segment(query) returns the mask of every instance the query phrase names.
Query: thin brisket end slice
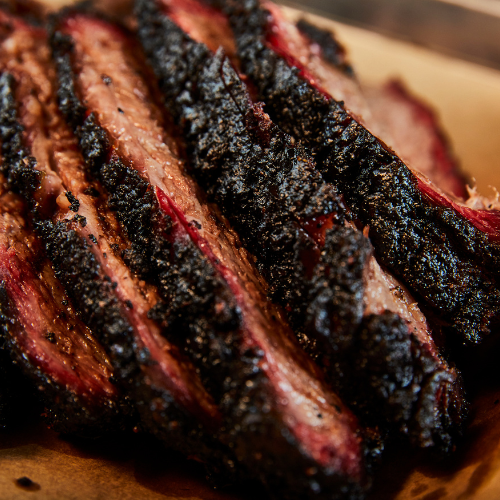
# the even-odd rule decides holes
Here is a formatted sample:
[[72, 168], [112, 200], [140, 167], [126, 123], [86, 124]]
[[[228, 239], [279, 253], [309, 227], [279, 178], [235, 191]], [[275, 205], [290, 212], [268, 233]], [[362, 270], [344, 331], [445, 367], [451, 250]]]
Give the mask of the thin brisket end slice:
[[[347, 109], [363, 123], [368, 122], [374, 124], [369, 107], [359, 83], [354, 77], [351, 67], [345, 62], [345, 56], [340, 45], [326, 32], [318, 29], [304, 21], [296, 25], [286, 20], [280, 8], [271, 2], [263, 1], [262, 6], [270, 12], [268, 39], [274, 50], [291, 65], [300, 67], [302, 76], [312, 81], [321, 92], [330, 94], [338, 101], [342, 101]], [[208, 0], [224, 9], [224, 5], [231, 4], [229, 0]]]
[[342, 81], [342, 77], [324, 79], [323, 74], [333, 67], [344, 72], [347, 76], [354, 77], [353, 72], [346, 59], [346, 51], [328, 30], [322, 30], [302, 19], [296, 25], [309, 43], [301, 43], [303, 56], [297, 57], [297, 40], [304, 41], [297, 36], [294, 24], [284, 21], [282, 12], [270, 3], [265, 3], [266, 7], [271, 9], [273, 20], [272, 30], [277, 32], [274, 37], [284, 56], [291, 54], [316, 77], [329, 94], [338, 101], [344, 101], [345, 108], [355, 115], [357, 120], [361, 119], [366, 128], [394, 150], [406, 164], [430, 179], [438, 188], [460, 199], [468, 198], [467, 180], [460, 168], [445, 134], [432, 108], [425, 102], [410, 93], [403, 83], [397, 80], [392, 80], [383, 85], [375, 86], [359, 85], [354, 88], [358, 102], [364, 102], [364, 109], [351, 108], [349, 96], [344, 99], [336, 88]]
[[458, 163], [453, 155], [448, 141], [443, 132], [436, 115], [429, 105], [411, 93], [401, 81], [393, 80], [382, 86], [364, 86], [363, 91], [371, 111], [372, 120], [380, 126], [376, 129], [368, 125], [369, 130], [376, 131], [379, 137], [395, 151], [407, 165], [429, 178], [433, 184], [443, 191], [463, 200], [468, 198], [467, 185], [468, 181], [460, 171]]
[[[465, 405], [458, 374], [441, 359], [431, 338], [425, 320], [398, 283], [383, 272], [373, 258], [371, 246], [363, 234], [345, 221], [346, 210], [337, 192], [320, 177], [308, 152], [278, 130], [259, 105], [252, 105], [240, 80], [227, 62], [187, 36], [168, 18], [161, 19], [161, 12], [153, 2], [140, 2], [137, 8], [141, 41], [159, 79], [166, 103], [176, 122], [183, 126], [194, 175], [235, 226], [269, 282], [273, 298], [288, 311], [294, 325], [316, 344], [312, 351], [348, 401], [370, 416], [371, 423], [400, 427], [422, 446], [438, 444], [446, 449], [451, 446], [452, 436], [459, 433]], [[172, 77], [171, 67], [183, 68]]]
[[[159, 113], [141, 76], [142, 67], [134, 57], [129, 40], [117, 28], [99, 20], [76, 14], [62, 19], [53, 40], [61, 84], [60, 95], [61, 105], [80, 134], [80, 142], [91, 167], [109, 188], [113, 188], [113, 174], [128, 181], [118, 185], [128, 193], [128, 205], [135, 208], [139, 203], [137, 196], [146, 193], [151, 206], [136, 238], [126, 212], [126, 203], [116, 197], [116, 213], [132, 239], [142, 251], [144, 269], [137, 269], [157, 285], [167, 306], [157, 314], [170, 325], [166, 334], [177, 342], [191, 357], [219, 406], [224, 420], [217, 436], [232, 449], [238, 461], [252, 474], [260, 479], [275, 493], [288, 498], [359, 496], [367, 483], [361, 442], [355, 417], [325, 385], [310, 359], [305, 356], [282, 320], [280, 311], [266, 301], [264, 287], [234, 235], [214, 212], [198, 201], [197, 189], [185, 174], [181, 163], [166, 146], [164, 133], [156, 119]], [[134, 191], [127, 187], [131, 180], [141, 188]], [[154, 245], [159, 245], [161, 256], [154, 253]]]
[[[269, 2], [262, 2], [263, 7], [271, 12], [271, 18], [268, 39], [274, 50], [288, 61], [290, 65], [300, 67], [304, 77], [337, 101], [343, 101], [345, 109], [371, 132], [389, 146], [413, 169], [428, 177], [440, 189], [462, 199], [467, 198], [466, 181], [459, 168], [435, 115], [428, 105], [413, 96], [397, 81], [378, 87], [365, 87], [355, 81], [346, 61], [345, 52], [342, 47], [330, 32], [318, 28], [301, 19], [296, 26], [287, 20], [280, 8]], [[304, 35], [299, 36], [297, 29]]]
[[39, 241], [27, 227], [23, 217], [24, 205], [20, 199], [2, 188], [3, 192], [0, 196], [0, 320], [5, 346], [14, 361], [37, 389], [38, 395], [45, 407], [44, 416], [52, 428], [59, 432], [92, 435], [120, 429], [123, 424], [121, 398], [117, 389], [109, 380], [113, 373], [109, 358], [92, 334], [78, 318], [54, 273]]
[[[431, 108], [425, 103], [409, 93], [400, 82], [393, 81], [383, 86], [367, 86], [359, 84], [350, 65], [344, 48], [330, 31], [321, 29], [302, 18], [295, 25], [288, 21], [286, 15], [276, 6], [266, 1], [263, 6], [271, 11], [272, 18], [269, 39], [277, 53], [284, 57], [291, 65], [300, 66], [302, 74], [337, 101], [343, 101], [345, 108], [373, 134], [380, 138], [393, 149], [413, 169], [425, 175], [439, 188], [461, 199], [468, 198], [467, 181], [461, 172], [447, 140]], [[169, 16], [195, 40], [205, 43], [213, 51], [222, 45], [235, 67], [240, 69], [240, 63], [234, 49], [235, 41], [228, 32], [228, 20], [219, 11], [196, 8], [196, 0], [190, 5], [174, 0], [162, 0], [162, 4], [166, 6]], [[219, 0], [204, 0], [209, 4], [223, 8], [227, 1]]]
[[334, 183], [342, 193], [349, 207], [362, 224], [369, 227], [369, 234], [379, 260], [403, 281], [434, 318], [434, 324], [458, 336], [465, 342], [476, 343], [495, 329], [500, 313], [500, 291], [498, 287], [500, 216], [497, 210], [474, 210], [442, 194], [427, 180], [413, 172], [390, 150], [367, 130], [338, 102], [311, 80], [306, 69], [281, 56], [281, 51], [273, 42], [274, 33], [272, 15], [257, 2], [235, 2], [227, 6], [236, 40], [243, 70], [252, 81], [272, 118], [286, 131], [309, 146], [325, 179]]
[[130, 245], [122, 236], [114, 215], [108, 208], [103, 188], [97, 183], [87, 181], [83, 159], [78, 150], [78, 142], [58, 111], [55, 68], [51, 62], [47, 34], [13, 18], [3, 43], [1, 65], [11, 73], [4, 73], [0, 79], [1, 103], [2, 146], [11, 186], [23, 193], [31, 206], [32, 217], [57, 274], [84, 320], [106, 346], [114, 368], [114, 378], [130, 395], [144, 420], [158, 422], [157, 430], [171, 446], [190, 454], [213, 455], [201, 437], [218, 425], [218, 412], [211, 398], [201, 385], [195, 369], [176, 348], [161, 335], [161, 327], [148, 317], [150, 312], [160, 300], [155, 290], [136, 279], [124, 264], [121, 255]]

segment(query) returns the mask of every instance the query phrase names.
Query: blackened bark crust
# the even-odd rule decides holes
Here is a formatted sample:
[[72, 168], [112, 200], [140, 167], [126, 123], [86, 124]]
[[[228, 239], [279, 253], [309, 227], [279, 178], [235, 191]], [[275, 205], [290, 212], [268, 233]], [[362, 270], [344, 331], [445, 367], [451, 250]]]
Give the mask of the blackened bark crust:
[[[152, 313], [154, 318], [165, 321], [168, 325], [165, 334], [183, 348], [200, 370], [203, 382], [214, 397], [224, 417], [223, 425], [215, 434], [229, 449], [225, 460], [228, 467], [234, 467], [236, 461], [243, 465], [246, 473], [259, 479], [278, 495], [298, 499], [313, 492], [319, 498], [343, 497], [349, 493], [352, 498], [358, 498], [364, 486], [356, 480], [339, 476], [335, 471], [318, 470], [317, 465], [301, 448], [271, 401], [269, 383], [260, 366], [262, 354], [254, 349], [245, 349], [242, 344], [240, 311], [230, 290], [210, 262], [190, 239], [171, 231], [177, 222], [162, 214], [151, 186], [114, 154], [105, 133], [92, 114], [81, 112], [81, 101], [75, 98], [75, 78], [71, 62], [71, 38], [56, 32], [53, 37], [53, 48], [60, 79], [59, 99], [69, 122], [73, 124], [91, 169], [110, 193], [110, 204], [134, 245], [126, 257], [139, 275], [155, 283], [165, 301]], [[191, 61], [176, 61], [169, 75], [175, 81], [182, 80]], [[306, 477], [303, 471], [311, 467], [315, 469], [312, 477]]]
[[225, 4], [235, 35], [243, 69], [256, 87], [272, 118], [286, 131], [309, 146], [325, 179], [337, 186], [342, 193], [349, 207], [362, 224], [370, 226], [370, 236], [380, 261], [402, 280], [436, 317], [444, 321], [447, 329], [461, 336], [464, 341], [475, 343], [488, 334], [500, 315], [500, 292], [497, 284], [500, 259], [499, 245], [451, 209], [434, 205], [418, 190], [416, 178], [400, 159], [346, 112], [342, 104], [324, 95], [299, 75], [299, 69], [292, 67], [265, 44], [269, 13], [260, 7], [259, 1], [218, 3]]
[[[214, 58], [204, 46], [193, 41], [159, 11], [153, 2], [139, 2], [137, 10], [139, 19], [139, 36], [160, 83], [166, 106], [183, 128], [194, 174], [211, 198], [217, 202], [239, 233], [244, 243], [256, 256], [259, 268], [269, 282], [273, 298], [287, 310], [296, 329], [304, 332], [308, 351], [326, 367], [331, 379], [351, 404], [377, 424], [388, 421], [407, 432], [415, 442], [425, 446], [435, 442], [445, 449], [450, 447], [454, 435], [460, 432], [463, 404], [460, 383], [455, 384], [455, 375], [445, 371], [455, 401], [443, 410], [443, 418], [428, 418], [423, 426], [417, 412], [436, 397], [436, 393], [419, 390], [432, 375], [429, 367], [440, 372], [435, 360], [408, 331], [406, 324], [394, 313], [363, 318], [364, 271], [371, 254], [371, 246], [361, 232], [342, 225], [346, 217], [346, 210], [334, 187], [324, 182], [308, 152], [279, 130], [266, 116], [259, 105], [252, 105], [241, 82], [226, 60], [219, 55]], [[326, 232], [325, 243], [321, 249], [304, 230], [304, 222], [331, 215], [336, 227]], [[363, 344], [370, 335], [373, 349], [364, 349]]]
[[341, 44], [337, 41], [329, 30], [322, 29], [308, 22], [306, 19], [302, 18], [297, 23], [297, 28], [313, 43], [317, 44], [321, 49], [321, 54], [324, 60], [336, 67], [349, 76], [353, 76], [354, 74], [352, 66], [346, 61], [346, 57], [345, 50]]
[[7, 180], [10, 187], [21, 194], [27, 199], [31, 201], [32, 195], [39, 185], [40, 179], [40, 172], [35, 168], [36, 164], [36, 160], [31, 156], [28, 153], [22, 142], [22, 133], [23, 129], [17, 120], [17, 109], [13, 93], [13, 89], [15, 82], [13, 76], [8, 73], [3, 73], [0, 77], [0, 136], [2, 143], [2, 153], [3, 161], [1, 169]]

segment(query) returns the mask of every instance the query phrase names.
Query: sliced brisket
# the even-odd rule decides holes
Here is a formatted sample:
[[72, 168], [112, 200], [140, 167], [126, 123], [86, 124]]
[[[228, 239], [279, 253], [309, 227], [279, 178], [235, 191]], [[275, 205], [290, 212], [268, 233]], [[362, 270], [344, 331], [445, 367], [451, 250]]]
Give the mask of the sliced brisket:
[[171, 445], [187, 453], [213, 457], [211, 431], [219, 424], [218, 412], [211, 398], [202, 386], [194, 367], [161, 333], [162, 327], [148, 316], [160, 300], [155, 290], [143, 283], [130, 272], [120, 256], [131, 246], [123, 236], [114, 215], [107, 206], [104, 190], [98, 183], [87, 180], [83, 159], [78, 150], [78, 142], [58, 110], [56, 95], [56, 71], [51, 62], [47, 34], [15, 18], [4, 18], [5, 35], [0, 63], [4, 72], [0, 78], [2, 151], [5, 159], [5, 169], [11, 187], [22, 193], [30, 206], [32, 218], [56, 272], [84, 322], [95, 332], [106, 347], [114, 369], [113, 377], [130, 396], [144, 420], [158, 422], [157, 430]]
[[6, 350], [37, 389], [45, 409], [44, 415], [51, 427], [60, 432], [93, 435], [120, 429], [123, 422], [121, 400], [117, 388], [109, 381], [113, 373], [108, 356], [91, 333], [77, 317], [63, 290], [62, 285], [58, 282], [38, 240], [27, 227], [23, 217], [24, 205], [18, 196], [6, 192], [3, 184], [0, 199], [0, 322]]
[[[364, 102], [365, 108], [361, 113], [351, 106], [350, 97], [344, 98], [337, 90], [342, 77], [331, 75], [326, 80], [323, 76], [325, 71], [331, 71], [332, 66], [354, 79], [354, 75], [346, 57], [346, 51], [330, 31], [320, 29], [303, 19], [299, 20], [297, 27], [306, 39], [299, 37], [294, 25], [282, 20], [282, 13], [268, 2], [266, 6], [271, 10], [278, 35], [276, 39], [284, 38], [280, 45], [284, 55], [291, 53], [314, 75], [324, 89], [337, 101], [343, 100], [345, 108], [364, 124], [369, 131], [378, 137], [395, 151], [407, 165], [426, 176], [439, 188], [461, 199], [466, 199], [468, 195], [466, 178], [460, 171], [456, 158], [434, 112], [429, 105], [409, 92], [402, 82], [395, 80], [390, 81], [384, 85], [364, 85], [356, 87], [358, 102]], [[301, 56], [297, 57], [297, 40], [301, 43]]]
[[268, 303], [265, 297], [266, 288], [234, 235], [217, 213], [199, 200], [199, 191], [184, 172], [182, 163], [168, 145], [173, 142], [160, 126], [161, 116], [143, 78], [150, 78], [135, 55], [135, 49], [125, 34], [111, 24], [80, 14], [73, 14], [61, 19], [53, 43], [59, 74], [61, 107], [77, 132], [88, 166], [111, 194], [115, 213], [133, 243], [131, 259], [139, 276], [157, 286], [165, 305], [155, 309], [155, 316], [167, 324], [166, 335], [189, 355], [221, 411], [222, 424], [215, 434], [233, 450], [238, 461], [280, 497], [301, 498], [308, 495], [320, 498], [357, 497], [367, 484], [362, 447], [355, 418], [336, 396], [328, 389], [311, 360], [305, 356], [284, 322], [281, 311]]
[[498, 287], [498, 273], [500, 258], [500, 213], [494, 210], [474, 210], [442, 194], [430, 182], [409, 169], [394, 153], [372, 134], [312, 76], [314, 69], [303, 65], [287, 47], [286, 37], [276, 27], [275, 7], [265, 8], [256, 1], [226, 1], [225, 5], [235, 34], [242, 67], [266, 103], [269, 114], [286, 131], [309, 146], [325, 179], [338, 187], [359, 223], [369, 227], [369, 235], [379, 260], [405, 283], [432, 316], [436, 325], [459, 336], [465, 342], [476, 343], [491, 332], [500, 315], [500, 291]]
[[[159, 79], [166, 103], [176, 122], [183, 125], [194, 174], [240, 233], [243, 241], [255, 256], [260, 269], [268, 280], [272, 297], [284, 307], [296, 328], [308, 337], [309, 350], [317, 356], [334, 384], [342, 390], [344, 397], [378, 424], [396, 426], [409, 433], [414, 441], [423, 446], [438, 444], [447, 449], [460, 428], [464, 406], [459, 377], [438, 354], [422, 315], [396, 281], [381, 270], [372, 256], [372, 248], [367, 238], [346, 220], [347, 211], [335, 189], [323, 180], [308, 152], [278, 130], [259, 105], [252, 105], [242, 83], [228, 62], [220, 55], [213, 57], [209, 50], [186, 35], [151, 2], [139, 2], [137, 8], [141, 41]], [[173, 3], [169, 1], [164, 13], [171, 13]], [[181, 18], [178, 7], [173, 18], [176, 22]], [[192, 27], [196, 20], [186, 21], [182, 25]], [[204, 6], [206, 17], [214, 16]], [[201, 30], [192, 29], [198, 37]]]
[[452, 153], [449, 143], [442, 130], [435, 114], [429, 105], [410, 93], [402, 82], [393, 80], [382, 86], [364, 86], [363, 91], [368, 103], [373, 121], [378, 125], [376, 129], [368, 123], [368, 128], [372, 131], [376, 130], [379, 137], [398, 154], [407, 165], [429, 178], [436, 187], [463, 200], [468, 198], [467, 181], [464, 175], [460, 172], [457, 162]]

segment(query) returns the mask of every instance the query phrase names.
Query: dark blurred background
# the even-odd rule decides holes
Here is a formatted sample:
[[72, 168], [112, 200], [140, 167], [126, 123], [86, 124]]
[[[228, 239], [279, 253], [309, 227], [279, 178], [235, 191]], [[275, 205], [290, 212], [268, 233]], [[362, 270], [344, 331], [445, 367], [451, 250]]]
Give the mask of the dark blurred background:
[[500, 0], [278, 0], [283, 4], [302, 9], [346, 23], [370, 29], [389, 36], [413, 42], [447, 54], [495, 68], [500, 69]]

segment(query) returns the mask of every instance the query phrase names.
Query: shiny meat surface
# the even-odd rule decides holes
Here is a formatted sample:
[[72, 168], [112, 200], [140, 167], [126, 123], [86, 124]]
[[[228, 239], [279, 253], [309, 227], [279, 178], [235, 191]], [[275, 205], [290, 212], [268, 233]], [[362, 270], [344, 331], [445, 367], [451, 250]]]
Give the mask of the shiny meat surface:
[[[99, 339], [105, 344], [115, 369], [115, 377], [124, 388], [133, 391], [132, 397], [149, 419], [149, 393], [166, 400], [156, 411], [171, 416], [166, 410], [169, 401], [174, 400], [173, 415], [184, 412], [196, 420], [215, 425], [219, 412], [202, 386], [194, 368], [184, 356], [162, 336], [160, 327], [148, 314], [160, 299], [153, 287], [147, 286], [132, 274], [121, 257], [129, 244], [123, 236], [119, 225], [107, 204], [102, 186], [88, 179], [76, 139], [57, 108], [55, 67], [51, 63], [47, 36], [43, 30], [37, 30], [13, 18], [8, 36], [3, 42], [2, 63], [8, 72], [3, 75], [4, 113], [19, 120], [14, 123], [4, 123], [4, 148], [11, 162], [11, 171], [19, 154], [32, 157], [35, 162], [32, 169], [41, 181], [29, 202], [32, 206], [34, 220], [58, 274], [85, 322], [99, 333]], [[17, 135], [11, 136], [7, 126], [17, 127]], [[199, 424], [189, 423], [189, 432]], [[182, 431], [173, 433], [182, 437]], [[182, 446], [185, 438], [179, 437]]]
[[[95, 116], [96, 123], [106, 135], [109, 147], [129, 169], [133, 168], [154, 190], [158, 206], [171, 222], [172, 226], [167, 235], [174, 245], [194, 246], [201, 254], [197, 259], [212, 275], [229, 307], [233, 300], [239, 312], [238, 328], [232, 332], [234, 353], [228, 352], [229, 359], [218, 358], [220, 366], [206, 366], [203, 358], [196, 361], [203, 374], [206, 370], [217, 378], [217, 372], [226, 373], [236, 384], [221, 393], [228, 401], [220, 400], [229, 427], [220, 438], [237, 442], [237, 457], [272, 488], [291, 473], [280, 464], [297, 457], [292, 469], [316, 465], [318, 474], [307, 480], [291, 480], [301, 488], [314, 488], [317, 481], [324, 484], [345, 482], [344, 488], [358, 489], [364, 478], [360, 442], [355, 419], [332, 392], [326, 387], [313, 363], [305, 356], [287, 328], [278, 309], [268, 303], [265, 297], [265, 285], [258, 276], [236, 237], [207, 205], [198, 201], [197, 189], [184, 172], [182, 163], [168, 148], [156, 119], [157, 113], [147, 88], [141, 77], [141, 66], [133, 58], [126, 38], [106, 23], [77, 14], [66, 18], [61, 26], [62, 33], [70, 35], [73, 46], [72, 58], [76, 93]], [[248, 432], [274, 436], [270, 441], [258, 439], [251, 444], [246, 437]], [[289, 450], [290, 457], [275, 454], [282, 447]], [[196, 354], [196, 344], [185, 351]], [[214, 385], [211, 393], [221, 392], [221, 388]], [[289, 434], [289, 442], [283, 440], [284, 432]], [[226, 306], [220, 303], [220, 312], [226, 311]], [[274, 471], [266, 463], [275, 463]], [[168, 296], [168, 290], [164, 289], [164, 297]], [[244, 373], [252, 365], [251, 372]], [[215, 354], [209, 350], [207, 356]]]
[[[350, 215], [336, 189], [322, 179], [309, 152], [280, 131], [258, 105], [252, 104], [244, 86], [220, 52], [216, 56], [181, 32], [175, 16], [150, 37], [142, 36], [142, 41], [159, 79], [166, 103], [176, 123], [182, 123], [193, 174], [238, 230], [245, 245], [255, 256], [260, 270], [269, 282], [271, 297], [287, 311], [292, 323], [306, 340], [306, 349], [314, 355], [331, 381], [348, 401], [372, 423], [409, 433], [413, 441], [421, 446], [440, 445], [450, 447], [451, 437], [460, 430], [463, 397], [457, 372], [440, 357], [427, 324], [415, 301], [397, 287], [397, 281], [382, 271], [373, 257], [369, 240], [348, 220]], [[423, 419], [416, 409], [426, 405], [442, 405], [441, 392], [454, 395], [440, 408], [442, 415], [454, 414], [446, 425], [434, 412]], [[186, 75], [180, 78], [177, 86], [168, 77], [169, 68], [163, 61], [178, 65], [187, 60]], [[147, 33], [155, 28], [151, 19], [160, 15], [153, 10], [150, 16], [140, 17], [140, 29]], [[422, 390], [428, 378], [442, 373], [442, 386], [437, 385], [429, 392]], [[362, 345], [369, 337], [372, 353]], [[176, 39], [181, 39], [180, 48], [174, 44]], [[380, 342], [381, 330], [387, 338]]]

